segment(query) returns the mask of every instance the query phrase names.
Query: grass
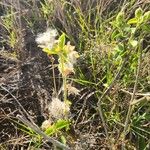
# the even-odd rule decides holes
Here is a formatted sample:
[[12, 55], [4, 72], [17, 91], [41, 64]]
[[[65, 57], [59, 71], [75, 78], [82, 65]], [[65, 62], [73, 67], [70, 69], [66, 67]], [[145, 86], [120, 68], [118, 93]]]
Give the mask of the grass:
[[[106, 0], [89, 0], [85, 1], [67, 0], [41, 1], [31, 0], [24, 2], [18, 0], [14, 1], [0, 1], [0, 12], [1, 16], [0, 21], [0, 62], [2, 63], [0, 79], [2, 81], [0, 91], [0, 109], [1, 113], [0, 118], [1, 123], [0, 130], [2, 128], [0, 145], [1, 149], [22, 148], [34, 149], [37, 148], [54, 149], [58, 147], [78, 149], [108, 149], [121, 150], [128, 149], [147, 150], [150, 146], [150, 126], [149, 122], [150, 118], [150, 105], [149, 101], [150, 93], [150, 74], [149, 45], [150, 29], [149, 25], [150, 21], [150, 2], [146, 1], [124, 0], [120, 1]], [[62, 55], [55, 53], [53, 58], [46, 55], [36, 44], [35, 39], [39, 32], [45, 32], [48, 27], [58, 30], [58, 37], [66, 35], [66, 42], [62, 38], [63, 46], [59, 45], [64, 52]], [[53, 113], [49, 114], [48, 109], [52, 100], [56, 95], [64, 102], [69, 102], [70, 112], [69, 125], [64, 118], [61, 123], [55, 118], [45, 132], [41, 127], [43, 122], [51, 117]], [[69, 41], [74, 45], [80, 56], [75, 66], [75, 73], [63, 75], [64, 69], [57, 68], [57, 66], [64, 68], [67, 56], [64, 46]], [[77, 95], [68, 95], [67, 83], [71, 85], [73, 90], [80, 91]], [[23, 125], [18, 127], [14, 120]], [[18, 61], [12, 59], [13, 55]], [[9, 74], [6, 79], [5, 73]], [[14, 130], [10, 130], [13, 125]], [[14, 144], [11, 140], [15, 141]]]

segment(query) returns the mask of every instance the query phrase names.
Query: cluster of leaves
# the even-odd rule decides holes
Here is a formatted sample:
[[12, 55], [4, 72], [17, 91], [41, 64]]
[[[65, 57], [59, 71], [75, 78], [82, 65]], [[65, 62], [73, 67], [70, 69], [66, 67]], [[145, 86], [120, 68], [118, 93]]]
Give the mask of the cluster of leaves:
[[49, 55], [58, 55], [59, 59], [58, 58], [59, 63], [58, 67], [60, 72], [63, 76], [66, 76], [73, 72], [74, 72], [73, 66], [75, 62], [76, 64], [76, 58], [80, 57], [79, 56], [77, 52], [75, 51], [74, 50], [75, 47], [70, 45], [69, 41], [66, 46], [65, 43], [65, 35], [64, 33], [59, 37], [58, 42], [58, 44], [55, 44], [52, 49], [50, 49], [47, 47], [43, 48], [43, 51], [47, 53]]
[[130, 19], [127, 22], [126, 20], [124, 11], [119, 12], [115, 20], [111, 23], [113, 26], [113, 31], [111, 37], [112, 42], [116, 43], [114, 54], [114, 58], [115, 62], [117, 65], [121, 63], [126, 56], [130, 54], [130, 60], [129, 58], [130, 65], [129, 69], [127, 69], [123, 79], [125, 84], [127, 85], [127, 84], [132, 81], [130, 80], [131, 74], [135, 73], [136, 68], [137, 66], [137, 62], [139, 55], [140, 54], [136, 51], [140, 48], [143, 41], [145, 35], [149, 33], [150, 30], [149, 29], [148, 21], [150, 20], [150, 11], [148, 11], [143, 14], [143, 10], [140, 8], [138, 8], [135, 12], [135, 17]]

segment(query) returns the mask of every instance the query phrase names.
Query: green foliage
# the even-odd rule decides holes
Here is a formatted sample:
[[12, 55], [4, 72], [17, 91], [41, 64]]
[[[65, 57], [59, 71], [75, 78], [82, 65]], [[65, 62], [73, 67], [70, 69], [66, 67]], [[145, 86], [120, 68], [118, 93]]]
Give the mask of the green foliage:
[[41, 6], [40, 12], [42, 13], [46, 21], [47, 19], [47, 22], [49, 18], [50, 19], [49, 17], [53, 14], [53, 11], [54, 9], [52, 4], [53, 3], [46, 0], [42, 1], [44, 2], [40, 2]]
[[8, 33], [8, 39], [6, 40], [9, 45], [11, 48], [15, 48], [15, 46], [17, 42], [17, 31], [15, 29], [14, 18], [14, 14], [13, 10], [10, 10], [10, 13], [9, 11], [6, 13], [9, 13], [5, 15], [2, 19], [2, 24], [4, 28], [5, 28]]
[[57, 120], [52, 126], [48, 127], [45, 131], [46, 134], [50, 136], [59, 132], [63, 129], [65, 129], [66, 132], [68, 130], [70, 125], [70, 121], [68, 120]]

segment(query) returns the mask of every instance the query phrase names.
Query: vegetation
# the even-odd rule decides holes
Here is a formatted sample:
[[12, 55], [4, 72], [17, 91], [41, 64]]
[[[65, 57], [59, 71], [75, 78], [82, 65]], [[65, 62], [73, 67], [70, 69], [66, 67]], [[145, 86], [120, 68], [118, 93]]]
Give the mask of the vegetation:
[[150, 2], [147, 0], [56, 0], [30, 0], [26, 1], [16, 0], [1, 0], [0, 3], [0, 105], [0, 149], [68, 149], [83, 150], [87, 149], [134, 150], [146, 150], [150, 149], [150, 48], [149, 42], [150, 34]]

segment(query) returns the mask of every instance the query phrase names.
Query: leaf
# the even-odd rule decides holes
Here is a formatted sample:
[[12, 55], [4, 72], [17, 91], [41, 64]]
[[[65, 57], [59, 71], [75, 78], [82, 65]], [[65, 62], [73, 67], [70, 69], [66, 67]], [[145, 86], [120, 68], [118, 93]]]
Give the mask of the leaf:
[[135, 17], [138, 19], [140, 19], [143, 13], [143, 10], [141, 8], [137, 8], [139, 9], [136, 9], [135, 13]]
[[111, 36], [112, 40], [115, 40], [123, 38], [124, 36], [122, 32], [118, 32], [118, 30], [117, 30], [113, 32]]
[[121, 43], [119, 43], [118, 46], [118, 50], [122, 52], [123, 50], [124, 52], [124, 45]]
[[143, 21], [147, 22], [148, 21], [150, 20], [150, 11], [149, 11], [145, 12], [145, 13], [143, 17]]
[[59, 120], [51, 126], [47, 128], [45, 132], [47, 135], [51, 135], [56, 133], [62, 129], [65, 128], [67, 129], [65, 130], [69, 129], [70, 122], [68, 121], [70, 120]]
[[45, 130], [45, 132], [47, 135], [51, 135], [57, 132], [56, 131], [55, 125], [53, 125], [49, 127]]
[[131, 127], [132, 127], [140, 131], [141, 131], [149, 136], [150, 136], [150, 131], [140, 127], [132, 125]]
[[127, 24], [137, 24], [138, 23], [138, 19], [137, 18], [133, 18], [129, 20], [128, 20]]
[[61, 138], [61, 142], [66, 145], [67, 141], [65, 137], [62, 135]]
[[130, 43], [133, 47], [136, 47], [138, 45], [138, 41], [135, 40], [131, 40]]
[[59, 130], [64, 128], [68, 129], [70, 124], [69, 120], [58, 120], [55, 125], [56, 130]]
[[142, 27], [142, 31], [143, 30], [148, 33], [150, 33], [150, 26], [148, 25], [143, 25]]
[[136, 30], [136, 28], [131, 28], [131, 33], [134, 34]]
[[124, 14], [121, 10], [121, 13], [120, 11], [116, 17], [116, 23], [120, 24], [124, 22]]
[[49, 55], [56, 54], [58, 53], [53, 49], [50, 49], [46, 47], [42, 49], [44, 50], [43, 51]]
[[97, 85], [94, 83], [86, 80], [80, 79], [72, 79], [73, 81], [82, 85], [87, 85], [85, 84], [93, 85]]
[[112, 33], [111, 38], [113, 41], [119, 33], [120, 34], [118, 31], [119, 30], [116, 30]]
[[63, 49], [64, 45], [65, 47], [65, 42], [66, 38], [65, 37], [65, 33], [64, 33], [59, 37], [58, 41], [60, 42], [58, 44], [61, 49]]
[[115, 49], [117, 54], [121, 55], [124, 51], [124, 45], [122, 43], [118, 43], [120, 44], [116, 45]]

